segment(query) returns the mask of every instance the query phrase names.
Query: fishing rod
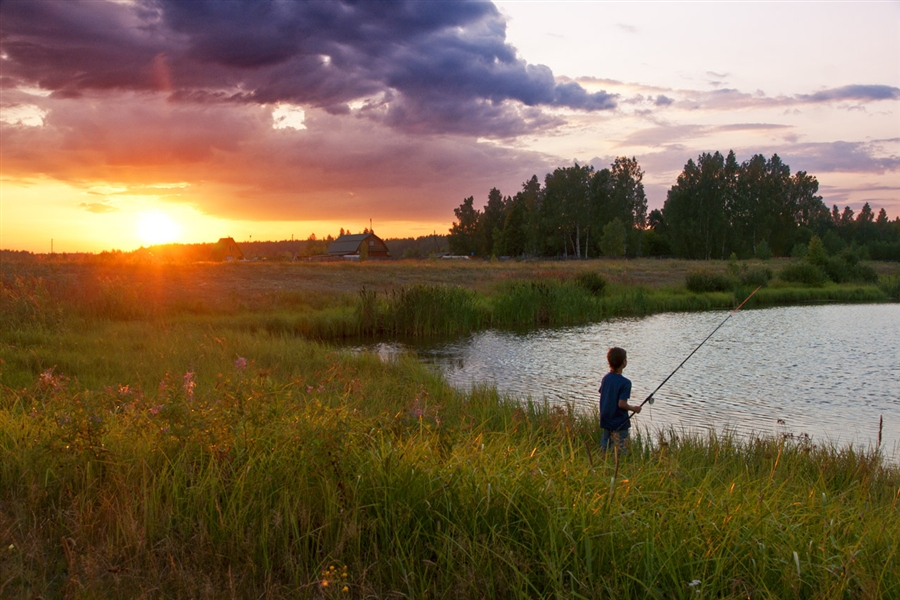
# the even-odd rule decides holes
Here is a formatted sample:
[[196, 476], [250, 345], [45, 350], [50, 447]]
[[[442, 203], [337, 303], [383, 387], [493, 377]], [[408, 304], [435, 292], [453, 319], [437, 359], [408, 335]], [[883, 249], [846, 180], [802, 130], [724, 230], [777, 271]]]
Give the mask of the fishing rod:
[[[657, 387], [639, 406], [641, 407], [645, 404], [654, 404], [654, 395], [694, 354], [702, 346], [724, 325], [727, 320], [741, 308], [762, 286], [759, 286], [744, 299], [737, 307], [733, 309], [719, 325], [684, 359]], [[634, 413], [629, 413], [629, 420]]]

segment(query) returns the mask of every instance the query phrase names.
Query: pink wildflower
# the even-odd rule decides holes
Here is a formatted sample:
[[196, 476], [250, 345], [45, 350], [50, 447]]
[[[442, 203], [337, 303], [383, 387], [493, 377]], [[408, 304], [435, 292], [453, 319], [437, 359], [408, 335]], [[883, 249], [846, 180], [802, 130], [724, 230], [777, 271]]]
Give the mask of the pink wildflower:
[[187, 395], [189, 399], [193, 399], [194, 390], [196, 383], [194, 380], [194, 372], [187, 371], [184, 378], [183, 388]]
[[238, 370], [242, 370], [247, 367], [248, 362], [246, 358], [242, 357], [238, 357], [235, 361], [235, 368]]

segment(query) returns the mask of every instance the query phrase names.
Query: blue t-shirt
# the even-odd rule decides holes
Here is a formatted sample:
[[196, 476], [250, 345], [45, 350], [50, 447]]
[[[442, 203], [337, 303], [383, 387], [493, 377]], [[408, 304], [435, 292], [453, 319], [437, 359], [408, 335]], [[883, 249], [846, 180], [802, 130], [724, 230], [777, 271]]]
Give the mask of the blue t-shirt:
[[620, 400], [629, 400], [631, 393], [631, 381], [622, 375], [611, 372], [603, 377], [599, 390], [600, 394], [599, 406], [600, 410], [600, 428], [616, 431], [630, 428], [630, 421], [627, 410], [619, 408], [618, 404]]

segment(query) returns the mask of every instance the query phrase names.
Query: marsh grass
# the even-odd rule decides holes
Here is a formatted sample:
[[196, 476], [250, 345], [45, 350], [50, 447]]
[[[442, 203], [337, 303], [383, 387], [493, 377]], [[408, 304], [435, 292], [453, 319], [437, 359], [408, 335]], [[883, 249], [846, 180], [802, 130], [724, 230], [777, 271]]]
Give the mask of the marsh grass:
[[879, 276], [878, 287], [887, 294], [890, 299], [895, 300], [900, 300], [900, 275], [896, 275], [892, 276]]
[[620, 597], [808, 598], [891, 597], [900, 593], [896, 540], [900, 535], [900, 474], [879, 452], [816, 445], [803, 438], [740, 438], [732, 434], [638, 433], [627, 456], [604, 455], [597, 447], [596, 416], [559, 406], [500, 397], [493, 388], [477, 387], [466, 394], [450, 388], [438, 375], [407, 356], [386, 363], [371, 355], [339, 352], [297, 336], [218, 326], [216, 321], [201, 317], [176, 323], [99, 321], [48, 332], [42, 324], [20, 325], [17, 339], [33, 336], [29, 349], [4, 334], [0, 400], [0, 596], [12, 598], [55, 597], [280, 598], [445, 597], [449, 598]]

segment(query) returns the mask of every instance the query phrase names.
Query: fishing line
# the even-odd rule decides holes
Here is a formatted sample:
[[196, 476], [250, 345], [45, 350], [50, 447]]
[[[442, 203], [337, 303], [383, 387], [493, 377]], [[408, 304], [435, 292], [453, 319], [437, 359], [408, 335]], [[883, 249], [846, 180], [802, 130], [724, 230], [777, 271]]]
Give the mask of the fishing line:
[[[695, 353], [701, 347], [727, 322], [729, 318], [735, 314], [762, 286], [759, 286], [744, 299], [737, 307], [733, 309], [719, 325], [675, 368], [639, 406], [641, 407], [645, 404], [654, 404], [654, 395]], [[634, 413], [629, 413], [628, 418], [630, 419]]]

